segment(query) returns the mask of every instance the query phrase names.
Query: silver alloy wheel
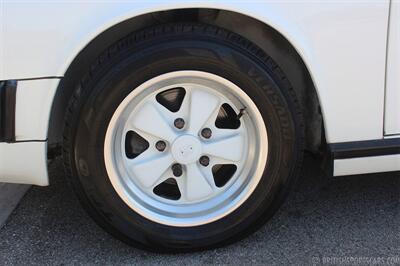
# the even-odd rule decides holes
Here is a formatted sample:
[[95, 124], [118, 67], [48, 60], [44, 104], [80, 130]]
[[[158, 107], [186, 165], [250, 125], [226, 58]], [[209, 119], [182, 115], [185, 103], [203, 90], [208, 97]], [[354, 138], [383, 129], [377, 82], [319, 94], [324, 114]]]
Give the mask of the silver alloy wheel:
[[[124, 99], [115, 112], [109, 124], [106, 134], [104, 149], [105, 164], [109, 178], [116, 192], [131, 209], [150, 220], [162, 224], [174, 226], [194, 226], [213, 222], [227, 215], [239, 207], [253, 192], [260, 180], [267, 162], [268, 144], [267, 131], [261, 114], [249, 96], [233, 83], [217, 75], [200, 71], [177, 71], [164, 74], [147, 81], [136, 88]], [[184, 90], [184, 95], [178, 110], [171, 111], [159, 101], [158, 95], [174, 89]], [[240, 119], [240, 125], [236, 128], [226, 128], [216, 125], [216, 121], [221, 113], [221, 109], [224, 104], [230, 107]], [[127, 137], [129, 132], [135, 132], [146, 144], [143, 150], [131, 157], [127, 153]], [[224, 185], [217, 185], [214, 170], [222, 165], [232, 165], [235, 169]], [[164, 183], [177, 186], [179, 197], [172, 199], [161, 196], [155, 192], [157, 187]], [[178, 165], [182, 172], [181, 176], [173, 171], [173, 165]], [[178, 125], [174, 123], [178, 117], [183, 120]], [[133, 149], [137, 149], [138, 145], [134, 144]], [[200, 157], [206, 160], [201, 162]]]

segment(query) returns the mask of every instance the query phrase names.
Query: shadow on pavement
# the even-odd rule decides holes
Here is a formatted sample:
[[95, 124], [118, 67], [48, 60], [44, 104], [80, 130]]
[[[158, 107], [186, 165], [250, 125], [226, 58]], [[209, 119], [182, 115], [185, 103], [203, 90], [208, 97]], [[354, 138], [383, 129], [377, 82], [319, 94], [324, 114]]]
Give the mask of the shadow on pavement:
[[296, 189], [274, 218], [256, 233], [238, 243], [219, 249], [183, 255], [162, 255], [145, 252], [128, 246], [113, 238], [99, 228], [85, 213], [63, 178], [62, 160], [57, 159], [50, 167], [52, 185], [48, 187], [33, 187], [25, 196], [6, 224], [0, 231], [0, 264], [151, 264], [167, 265], [172, 263], [193, 264], [259, 264], [263, 263], [274, 264], [311, 264], [316, 257], [342, 257], [346, 256], [359, 257], [391, 257], [400, 256], [400, 175], [391, 173], [328, 179], [318, 169], [319, 161], [308, 157]]

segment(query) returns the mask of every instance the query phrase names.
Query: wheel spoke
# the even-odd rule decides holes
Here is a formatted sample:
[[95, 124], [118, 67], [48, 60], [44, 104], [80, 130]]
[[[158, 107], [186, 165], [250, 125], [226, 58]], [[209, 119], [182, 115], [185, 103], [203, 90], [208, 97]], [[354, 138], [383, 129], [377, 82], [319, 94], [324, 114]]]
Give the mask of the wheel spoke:
[[191, 100], [191, 94], [192, 86], [184, 84], [186, 85], [182, 86], [185, 90], [185, 95], [183, 99], [179, 110], [175, 113], [173, 113], [173, 116], [176, 117], [181, 117], [188, 121], [189, 119], [190, 110]]
[[187, 201], [186, 192], [186, 182], [187, 176], [185, 172], [181, 177], [177, 178], [175, 178], [176, 181], [180, 192], [181, 194], [181, 198], [178, 200], [181, 202], [185, 202]]
[[172, 143], [176, 136], [176, 134], [161, 113], [161, 111], [152, 103], [149, 102], [144, 104], [136, 115], [133, 117], [132, 124], [133, 127], [138, 130], [154, 136], [160, 139], [166, 140]]
[[206, 178], [195, 163], [193, 163], [186, 166], [187, 173], [186, 176], [186, 183], [185, 190], [184, 194], [186, 199], [191, 201], [193, 200], [197, 200], [205, 197], [213, 193], [213, 189], [211, 185], [207, 182]]
[[234, 134], [220, 139], [209, 142], [204, 145], [203, 152], [206, 154], [227, 160], [229, 161], [236, 162], [240, 160], [243, 154], [244, 140], [243, 136], [240, 134]]
[[210, 167], [212, 166], [208, 167], [202, 170], [203, 175], [207, 181], [211, 186], [214, 192], [217, 188], [215, 184], [214, 177], [212, 171], [212, 167]]
[[[266, 129], [262, 115], [250, 98], [229, 80], [203, 71], [183, 70], [162, 74], [140, 85], [118, 106], [108, 127], [104, 144], [104, 153], [107, 172], [114, 189], [125, 203], [134, 211], [142, 215], [146, 219], [162, 224], [181, 227], [200, 226], [218, 220], [239, 208], [253, 193], [262, 177], [262, 172], [265, 167], [269, 147]], [[238, 115], [241, 109], [247, 110], [244, 116]]]
[[217, 115], [219, 108], [221, 104], [219, 98], [213, 94], [197, 89], [191, 90], [190, 97], [189, 131], [194, 135], [197, 135], [201, 128], [205, 125], [208, 120]]
[[133, 173], [133, 176], [138, 179], [141, 184], [147, 188], [149, 188], [155, 185], [172, 164], [173, 160], [172, 156], [170, 154], [162, 155], [144, 160], [138, 161], [133, 160], [130, 169]]

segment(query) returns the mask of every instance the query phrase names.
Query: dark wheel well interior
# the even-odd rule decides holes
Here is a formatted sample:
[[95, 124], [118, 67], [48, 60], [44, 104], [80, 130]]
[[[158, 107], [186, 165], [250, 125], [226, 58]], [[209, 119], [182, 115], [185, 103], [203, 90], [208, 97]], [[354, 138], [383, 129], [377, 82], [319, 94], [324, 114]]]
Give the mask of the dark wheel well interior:
[[221, 27], [241, 35], [257, 45], [273, 58], [285, 73], [295, 90], [303, 109], [306, 128], [306, 149], [314, 153], [318, 152], [325, 143], [322, 118], [317, 94], [309, 73], [301, 57], [287, 39], [274, 29], [263, 23], [253, 18], [237, 13], [223, 10], [209, 9], [179, 9], [150, 13], [135, 17], [115, 25], [103, 32], [94, 39], [78, 54], [69, 67], [60, 83], [55, 96], [51, 112], [48, 135], [49, 143], [49, 157], [59, 147], [62, 140], [63, 121], [68, 102], [75, 87], [80, 81], [84, 73], [88, 71], [93, 61], [98, 59], [99, 54], [112, 44], [130, 33], [143, 28], [164, 23], [179, 22], [201, 22]]

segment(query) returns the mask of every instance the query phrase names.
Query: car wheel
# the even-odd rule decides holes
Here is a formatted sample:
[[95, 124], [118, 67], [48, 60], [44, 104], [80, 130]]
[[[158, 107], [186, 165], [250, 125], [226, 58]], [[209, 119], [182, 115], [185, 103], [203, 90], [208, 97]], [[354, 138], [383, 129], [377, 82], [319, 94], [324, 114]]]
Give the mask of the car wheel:
[[284, 74], [270, 57], [249, 41], [235, 34], [213, 26], [198, 24], [167, 24], [134, 33], [116, 43], [102, 54], [76, 88], [69, 105], [65, 120], [63, 152], [66, 172], [85, 208], [98, 224], [121, 240], [139, 247], [157, 251], [188, 251], [220, 246], [241, 238], [254, 231], [273, 215], [293, 186], [301, 166], [303, 151], [303, 126], [301, 110], [293, 90]]

